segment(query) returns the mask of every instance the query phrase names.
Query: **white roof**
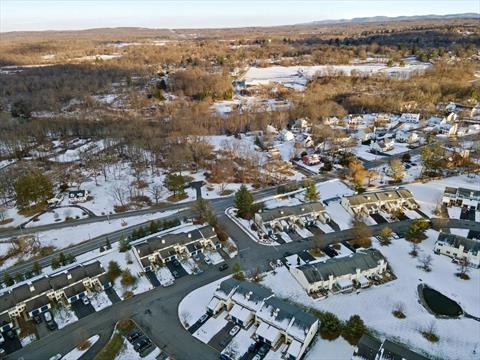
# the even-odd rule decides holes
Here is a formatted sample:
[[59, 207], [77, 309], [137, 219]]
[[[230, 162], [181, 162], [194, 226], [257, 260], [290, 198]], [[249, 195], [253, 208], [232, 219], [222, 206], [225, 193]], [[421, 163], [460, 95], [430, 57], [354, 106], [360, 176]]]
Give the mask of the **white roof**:
[[337, 279], [337, 283], [340, 288], [347, 288], [352, 286], [353, 284], [351, 280], [347, 279]]
[[364, 276], [362, 274], [358, 280], [361, 285], [364, 285], [369, 283], [368, 279]]
[[220, 301], [221, 300], [216, 297], [212, 297], [212, 298], [209, 303], [208, 302], [207, 308], [213, 311], [215, 310], [220, 302]]
[[236, 303], [230, 311], [229, 314], [234, 317], [241, 321], [245, 324], [250, 318], [252, 316], [252, 312], [249, 310], [237, 304]]
[[273, 343], [277, 340], [280, 335], [280, 331], [276, 328], [267, 324], [268, 323], [262, 322], [256, 331], [256, 334], [264, 339], [268, 340], [272, 343]]
[[302, 344], [298, 341], [294, 339], [290, 345], [287, 350], [287, 353], [291, 355], [295, 358], [298, 358], [298, 356], [300, 353], [302, 346]]

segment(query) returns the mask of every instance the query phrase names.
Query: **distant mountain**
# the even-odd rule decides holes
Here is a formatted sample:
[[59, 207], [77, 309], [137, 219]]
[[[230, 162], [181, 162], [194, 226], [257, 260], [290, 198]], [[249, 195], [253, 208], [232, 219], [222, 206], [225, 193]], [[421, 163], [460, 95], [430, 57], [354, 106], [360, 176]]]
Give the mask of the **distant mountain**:
[[307, 23], [299, 24], [300, 25], [326, 25], [330, 24], [353, 23], [361, 23], [382, 22], [403, 21], [426, 20], [458, 19], [480, 19], [480, 13], [463, 13], [459, 14], [435, 15], [434, 14], [428, 15], [406, 16], [389, 17], [387, 16], [361, 17], [349, 19], [344, 19], [315, 21]]

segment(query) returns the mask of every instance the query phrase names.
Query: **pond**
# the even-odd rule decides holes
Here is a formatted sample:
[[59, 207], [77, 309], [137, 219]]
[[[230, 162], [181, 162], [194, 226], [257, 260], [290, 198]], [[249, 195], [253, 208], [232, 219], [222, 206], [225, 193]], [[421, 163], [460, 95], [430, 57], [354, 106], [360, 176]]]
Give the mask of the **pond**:
[[442, 316], [453, 317], [457, 317], [463, 314], [463, 310], [458, 303], [449, 298], [437, 291], [427, 286], [420, 286], [419, 290], [426, 306], [428, 307], [430, 311], [437, 315]]

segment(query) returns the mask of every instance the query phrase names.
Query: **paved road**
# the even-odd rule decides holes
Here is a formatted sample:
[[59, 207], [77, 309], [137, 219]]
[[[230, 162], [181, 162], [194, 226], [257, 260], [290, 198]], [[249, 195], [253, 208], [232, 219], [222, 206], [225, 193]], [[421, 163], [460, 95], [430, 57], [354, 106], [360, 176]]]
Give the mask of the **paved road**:
[[[46, 359], [57, 353], [64, 354], [74, 348], [80, 340], [96, 334], [102, 334], [101, 341], [106, 342], [105, 338], [114, 326], [115, 322], [123, 318], [132, 317], [160, 348], [164, 348], [167, 353], [171, 354], [177, 359], [214, 359], [219, 355], [215, 350], [192, 337], [181, 325], [178, 319], [177, 310], [178, 305], [183, 297], [195, 289], [223, 277], [227, 273], [221, 272], [211, 265], [204, 273], [198, 276], [186, 276], [177, 280], [174, 286], [166, 288], [159, 287], [128, 300], [117, 303], [97, 313], [88, 316], [31, 344], [7, 357], [9, 359], [17, 359], [23, 356], [25, 360], [34, 359]], [[224, 215], [220, 215], [219, 220], [225, 227], [230, 236], [237, 242], [239, 249], [239, 258], [227, 261], [231, 264], [239, 261], [243, 269], [248, 272], [258, 267], [263, 270], [268, 269], [268, 260], [281, 257], [284, 251], [296, 252], [308, 249], [313, 245], [313, 241], [309, 240], [294, 242], [278, 246], [264, 246], [252, 241], [234, 222]], [[352, 238], [353, 234], [351, 229], [319, 235], [315, 241], [321, 241], [323, 246]], [[467, 220], [445, 219], [435, 219], [431, 222], [436, 226], [457, 227], [480, 230], [480, 224]], [[371, 226], [373, 233], [378, 233], [384, 226], [390, 226], [394, 231], [399, 232], [405, 231], [412, 220], [406, 220], [398, 222]], [[144, 314], [144, 309], [151, 309], [152, 315]], [[86, 359], [94, 358], [92, 351]]]

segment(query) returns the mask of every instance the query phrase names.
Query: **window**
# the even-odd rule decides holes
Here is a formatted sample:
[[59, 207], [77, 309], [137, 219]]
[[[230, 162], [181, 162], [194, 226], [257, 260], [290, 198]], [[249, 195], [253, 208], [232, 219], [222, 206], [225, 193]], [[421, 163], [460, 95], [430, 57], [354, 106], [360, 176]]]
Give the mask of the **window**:
[[48, 305], [44, 305], [46, 306], [41, 307], [41, 311], [44, 312], [48, 310]]
[[78, 298], [76, 295], [74, 297], [73, 295], [70, 299], [71, 302], [76, 301]]

